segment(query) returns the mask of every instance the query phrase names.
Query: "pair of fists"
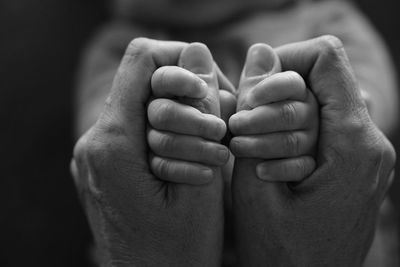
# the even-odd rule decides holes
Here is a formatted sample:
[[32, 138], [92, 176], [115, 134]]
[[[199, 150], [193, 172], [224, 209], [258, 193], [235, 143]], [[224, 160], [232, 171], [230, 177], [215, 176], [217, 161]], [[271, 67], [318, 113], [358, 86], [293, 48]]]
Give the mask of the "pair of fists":
[[[360, 266], [372, 240], [379, 207], [388, 187], [394, 164], [394, 153], [391, 145], [370, 119], [342, 45], [335, 37], [323, 37], [314, 40], [287, 45], [274, 50], [258, 45], [250, 50], [238, 94], [238, 112], [230, 118], [229, 127], [235, 136], [231, 142], [231, 149], [238, 157], [234, 167], [231, 190], [233, 203], [234, 227], [236, 254], [242, 266]], [[221, 262], [224, 230], [224, 188], [220, 170], [212, 166], [222, 166], [225, 162], [226, 148], [217, 143], [225, 132], [225, 124], [218, 118], [235, 112], [224, 110], [224, 103], [220, 109], [219, 88], [225, 83], [212, 64], [199, 68], [199, 62], [213, 62], [206, 58], [200, 58], [191, 65], [193, 57], [184, 54], [193, 51], [190, 44], [136, 39], [129, 46], [116, 75], [111, 92], [102, 114], [96, 123], [76, 144], [72, 168], [77, 186], [81, 194], [104, 265], [163, 266], [219, 266]], [[261, 60], [266, 52], [272, 59], [253, 62], [261, 68], [247, 68], [253, 52]], [[320, 119], [315, 117], [315, 104], [303, 81], [304, 79], [319, 104]], [[278, 110], [288, 103], [290, 110], [284, 121]], [[318, 147], [315, 146], [317, 124], [319, 120]], [[228, 99], [234, 100], [230, 95], [221, 96], [221, 103]], [[318, 165], [316, 171], [313, 159], [309, 155], [315, 155]], [[300, 181], [291, 186], [281, 181]]]

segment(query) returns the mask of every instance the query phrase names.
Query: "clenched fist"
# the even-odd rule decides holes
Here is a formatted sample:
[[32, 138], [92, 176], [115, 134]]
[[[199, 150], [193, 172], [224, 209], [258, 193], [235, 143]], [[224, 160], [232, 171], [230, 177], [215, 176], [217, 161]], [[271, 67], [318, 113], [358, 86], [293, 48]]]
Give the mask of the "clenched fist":
[[[393, 170], [395, 158], [393, 147], [370, 119], [342, 44], [336, 37], [326, 36], [313, 40], [287, 45], [274, 50], [270, 49], [259, 54], [265, 60], [258, 59], [259, 64], [255, 70], [256, 76], [265, 74], [263, 70], [273, 71], [281, 66], [275, 64], [279, 60], [283, 71], [294, 71], [301, 75], [316, 98], [320, 106], [320, 125], [318, 145], [316, 153], [316, 170], [298, 182], [296, 174], [289, 173], [285, 180], [271, 178], [263, 181], [257, 177], [257, 162], [253, 159], [240, 159], [236, 161], [233, 182], [233, 208], [235, 215], [236, 248], [242, 266], [361, 266], [372, 241], [379, 208], [386, 193]], [[240, 108], [240, 92], [246, 92], [245, 88], [239, 88], [238, 104]], [[241, 85], [249, 84], [242, 79]]]
[[[223, 206], [223, 183], [220, 166], [228, 159], [228, 150], [221, 145], [215, 143], [225, 135], [226, 124], [220, 119], [219, 88], [216, 68], [210, 53], [206, 47], [174, 42], [164, 42], [145, 39], [136, 39], [129, 46], [119, 68], [104, 110], [96, 123], [79, 141], [76, 146], [72, 166], [76, 183], [81, 194], [104, 266], [220, 266], [222, 254], [224, 217]], [[190, 111], [188, 115], [190, 124], [197, 120], [200, 128], [190, 136], [192, 128], [185, 127], [186, 120], [182, 118], [181, 123], [176, 130], [169, 128], [175, 126], [162, 121], [163, 115], [160, 111], [167, 107], [164, 103], [152, 101], [147, 109], [148, 103], [155, 94], [166, 97], [171, 90], [184, 91], [185, 85], [170, 77], [171, 72], [161, 71], [164, 66], [177, 66], [186, 62], [191, 66], [183, 65], [190, 70], [179, 69], [179, 74], [193, 81], [198, 85], [189, 84], [186, 89], [193, 93], [185, 101], [199, 109], [176, 104], [176, 109], [185, 108]], [[214, 142], [203, 140], [209, 145], [208, 158], [221, 161], [211, 168], [204, 165], [179, 161], [185, 152], [182, 146], [186, 143], [174, 143], [167, 140], [177, 132], [187, 134], [186, 139], [191, 141], [188, 147], [197, 145], [193, 141], [211, 134]], [[200, 54], [200, 62], [190, 62], [187, 53]], [[162, 134], [165, 145], [172, 147], [160, 148], [158, 141]], [[168, 154], [170, 149], [175, 150], [175, 158]], [[187, 72], [199, 74], [196, 70], [201, 72], [200, 78]], [[217, 157], [221, 151], [225, 154], [221, 159]], [[176, 116], [186, 116], [177, 111]], [[148, 131], [148, 120], [152, 126]], [[166, 113], [173, 111], [167, 108]]]

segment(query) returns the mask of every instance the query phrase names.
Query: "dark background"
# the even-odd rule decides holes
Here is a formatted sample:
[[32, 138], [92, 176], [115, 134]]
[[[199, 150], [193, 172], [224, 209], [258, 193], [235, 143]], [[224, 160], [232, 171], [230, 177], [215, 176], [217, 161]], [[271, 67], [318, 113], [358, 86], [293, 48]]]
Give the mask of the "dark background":
[[[0, 146], [1, 150], [0, 207], [0, 266], [88, 266], [90, 234], [76, 195], [72, 180], [69, 174], [69, 162], [74, 141], [72, 132], [74, 75], [82, 48], [97, 26], [108, 19], [103, 2], [94, 0], [0, 0]], [[373, 0], [363, 0], [359, 4], [387, 41], [396, 65], [400, 68], [400, 22], [398, 0], [377, 1]], [[400, 208], [400, 182], [397, 178], [391, 192], [398, 211]], [[398, 152], [400, 140], [394, 140]]]

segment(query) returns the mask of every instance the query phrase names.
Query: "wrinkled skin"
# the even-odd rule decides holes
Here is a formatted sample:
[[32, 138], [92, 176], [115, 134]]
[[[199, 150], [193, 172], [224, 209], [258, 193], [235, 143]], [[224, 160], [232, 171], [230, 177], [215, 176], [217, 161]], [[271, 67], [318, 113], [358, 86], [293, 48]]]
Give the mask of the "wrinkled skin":
[[[361, 266], [372, 241], [379, 208], [389, 185], [389, 178], [393, 173], [395, 154], [392, 146], [371, 120], [368, 113], [341, 42], [336, 37], [327, 36], [316, 39], [288, 45], [278, 48], [274, 57], [280, 60], [283, 71], [291, 70], [299, 73], [307, 82], [320, 104], [320, 132], [317, 156], [318, 167], [309, 177], [298, 183], [278, 183], [262, 181], [256, 177], [255, 166], [257, 160], [241, 158], [236, 160], [232, 184], [233, 208], [235, 215], [236, 250], [239, 257], [241, 266]], [[251, 81], [246, 77], [242, 77], [238, 99], [238, 110], [243, 105], [241, 94], [245, 94]]]
[[[306, 81], [320, 104], [320, 134], [317, 155], [317, 168], [312, 175], [297, 184], [264, 182], [256, 177], [254, 163], [246, 166], [242, 162], [254, 159], [239, 159], [235, 165], [232, 188], [237, 252], [241, 266], [361, 266], [372, 240], [379, 207], [389, 186], [389, 178], [392, 173], [395, 155], [391, 145], [370, 119], [340, 41], [332, 37], [324, 37], [315, 40], [285, 46], [275, 50], [284, 70], [292, 70], [300, 74]], [[223, 230], [223, 188], [222, 179], [214, 179], [209, 183], [201, 185], [173, 184], [161, 181], [150, 172], [146, 139], [147, 118], [146, 108], [150, 95], [150, 83], [152, 74], [158, 67], [178, 64], [179, 56], [187, 44], [171, 42], [158, 42], [145, 39], [136, 39], [130, 45], [115, 78], [111, 92], [103, 112], [96, 124], [80, 139], [75, 148], [72, 170], [86, 210], [104, 265], [171, 266], [220, 266], [222, 250]], [[242, 80], [238, 98], [240, 106], [240, 94], [246, 91], [246, 82]]]
[[[206, 184], [198, 185], [179, 183], [169, 183], [161, 180], [152, 174], [148, 161], [148, 149], [146, 141], [146, 129], [147, 125], [146, 106], [150, 98], [151, 86], [151, 78], [155, 70], [162, 66], [177, 65], [181, 53], [188, 44], [173, 42], [160, 42], [140, 38], [131, 42], [121, 63], [104, 110], [96, 124], [80, 139], [75, 148], [72, 166], [76, 183], [80, 191], [98, 247], [102, 256], [101, 262], [106, 266], [219, 266], [221, 261], [223, 241], [223, 183], [220, 169], [215, 170], [213, 179]], [[218, 103], [218, 91], [217, 80], [213, 78], [210, 85], [215, 90], [210, 93], [211, 103]], [[219, 115], [219, 106], [205, 107], [205, 111]]]

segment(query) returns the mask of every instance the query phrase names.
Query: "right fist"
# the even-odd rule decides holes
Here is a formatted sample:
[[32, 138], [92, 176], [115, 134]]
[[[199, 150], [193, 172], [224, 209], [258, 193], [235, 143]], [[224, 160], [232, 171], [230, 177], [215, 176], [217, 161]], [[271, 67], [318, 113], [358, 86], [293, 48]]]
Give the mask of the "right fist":
[[371, 120], [364, 102], [361, 96], [359, 87], [342, 44], [336, 37], [327, 36], [307, 41], [291, 44], [275, 49], [264, 49], [267, 56], [264, 65], [270, 57], [280, 61], [282, 71], [294, 71], [301, 75], [319, 103], [320, 117], [320, 129], [316, 154], [317, 164], [316, 170], [304, 180], [294, 183], [261, 180], [256, 178], [256, 168], [251, 166], [253, 160], [239, 161], [240, 165], [236, 165], [233, 181], [233, 199], [235, 215], [236, 246], [241, 264], [247, 266], [361, 266], [372, 241], [379, 209], [390, 184], [395, 161], [395, 155], [392, 145]]

